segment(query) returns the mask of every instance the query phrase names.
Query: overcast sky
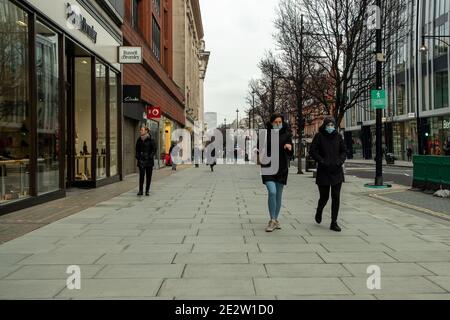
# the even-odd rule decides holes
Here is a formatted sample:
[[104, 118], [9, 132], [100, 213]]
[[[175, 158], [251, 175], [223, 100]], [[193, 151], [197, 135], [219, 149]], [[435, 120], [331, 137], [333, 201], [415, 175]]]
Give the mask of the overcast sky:
[[222, 124], [225, 117], [228, 124], [236, 120], [236, 108], [240, 109], [239, 119], [249, 107], [245, 101], [248, 85], [250, 79], [259, 77], [259, 70], [257, 64], [267, 50], [274, 48], [273, 34], [274, 30], [275, 9], [279, 0], [200, 0], [205, 35], [206, 49], [211, 52], [205, 83], [205, 112], [218, 112], [218, 124]]

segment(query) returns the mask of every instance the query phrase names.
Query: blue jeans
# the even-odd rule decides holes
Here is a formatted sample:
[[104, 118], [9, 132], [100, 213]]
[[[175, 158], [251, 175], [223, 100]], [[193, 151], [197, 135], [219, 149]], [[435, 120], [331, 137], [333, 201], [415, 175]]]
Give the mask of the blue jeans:
[[282, 201], [282, 196], [284, 185], [280, 183], [272, 181], [269, 181], [265, 183], [268, 191], [268, 201], [269, 211], [271, 219], [277, 220], [281, 209]]

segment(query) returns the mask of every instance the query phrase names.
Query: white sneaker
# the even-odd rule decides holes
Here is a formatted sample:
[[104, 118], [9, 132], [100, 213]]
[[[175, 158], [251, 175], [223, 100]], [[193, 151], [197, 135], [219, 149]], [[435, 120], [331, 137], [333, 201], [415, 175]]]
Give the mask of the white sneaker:
[[265, 231], [268, 232], [273, 232], [276, 228], [276, 224], [274, 220], [270, 220], [267, 227], [266, 227]]
[[281, 228], [281, 226], [278, 220], [275, 220], [275, 224], [276, 228], [274, 229], [280, 230]]

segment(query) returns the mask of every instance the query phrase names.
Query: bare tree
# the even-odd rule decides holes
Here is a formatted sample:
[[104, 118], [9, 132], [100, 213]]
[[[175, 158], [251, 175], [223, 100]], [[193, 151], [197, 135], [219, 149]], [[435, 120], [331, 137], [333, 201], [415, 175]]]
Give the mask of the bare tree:
[[[374, 51], [375, 37], [375, 32], [368, 30], [365, 25], [368, 8], [374, 2], [369, 0], [292, 0], [295, 4], [303, 9], [308, 23], [308, 32], [304, 35], [309, 38], [316, 49], [320, 53], [320, 57], [313, 58], [311, 63], [307, 64], [308, 70], [311, 75], [320, 73], [330, 81], [324, 82], [330, 87], [326, 89], [321, 86], [325, 83], [321, 83], [316, 88], [309, 86], [306, 90], [326, 107], [335, 118], [339, 125], [342, 121], [346, 112], [368, 98], [368, 91], [374, 87], [375, 73], [374, 65], [375, 59]], [[382, 24], [384, 32], [384, 51], [388, 62], [395, 52], [395, 46], [389, 35], [394, 34], [406, 24], [406, 17], [403, 13], [406, 6], [406, 0], [382, 0]]]
[[[297, 149], [298, 161], [298, 173], [302, 175], [302, 165], [301, 161], [303, 146], [302, 148], [303, 133], [305, 126], [305, 118], [306, 114], [303, 107], [305, 99], [309, 100], [313, 97], [305, 90], [305, 85], [307, 78], [312, 76], [308, 72], [308, 66], [312, 63], [313, 59], [318, 53], [317, 47], [313, 45], [312, 40], [304, 36], [305, 31], [302, 12], [299, 1], [285, 0], [280, 0], [275, 21], [276, 32], [274, 36], [278, 49], [282, 52], [281, 57], [281, 63], [288, 85], [288, 94], [292, 97], [293, 105], [292, 110], [296, 116], [295, 126], [297, 134], [298, 145]], [[320, 103], [314, 103], [318, 108], [322, 108]], [[311, 115], [311, 108], [309, 108], [307, 113]]]
[[253, 98], [256, 106], [251, 106], [254, 110], [255, 115], [259, 116], [265, 123], [269, 121], [271, 115], [276, 112], [283, 114], [286, 114], [287, 102], [286, 104], [287, 98], [285, 91], [285, 77], [279, 58], [269, 51], [263, 59], [259, 62], [258, 66], [261, 72], [261, 79], [254, 79], [249, 82], [249, 89], [246, 100], [249, 105], [253, 105]]

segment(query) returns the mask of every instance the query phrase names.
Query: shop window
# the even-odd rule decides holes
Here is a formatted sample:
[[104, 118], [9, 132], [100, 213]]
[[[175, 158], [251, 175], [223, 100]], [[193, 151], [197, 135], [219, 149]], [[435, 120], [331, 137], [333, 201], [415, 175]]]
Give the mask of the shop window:
[[139, 30], [139, 14], [140, 0], [131, 0], [131, 24], [133, 28], [137, 31]]
[[28, 74], [29, 70], [28, 59], [28, 17], [25, 12], [7, 0], [0, 0], [0, 204], [29, 196], [30, 179], [29, 175], [30, 169], [30, 119]]
[[61, 144], [59, 140], [59, 126], [58, 111], [59, 105], [58, 42], [58, 35], [53, 31], [38, 21], [36, 24], [36, 59], [37, 81], [37, 136], [38, 140], [37, 153], [37, 189], [39, 194], [47, 192], [54, 191], [59, 189], [59, 149]]
[[397, 116], [405, 114], [405, 107], [406, 103], [405, 98], [405, 85], [403, 84], [399, 84], [401, 85], [397, 85], [397, 110], [396, 114]]
[[153, 4], [154, 12], [157, 16], [160, 16], [161, 1], [159, 0], [152, 0]]
[[91, 67], [92, 64], [91, 57], [75, 57], [75, 91], [74, 95], [75, 99], [75, 150], [76, 154], [75, 159], [75, 179], [78, 181], [86, 181], [92, 179], [92, 138], [91, 131], [92, 127], [91, 123], [92, 119], [91, 86], [91, 76], [92, 72]]
[[158, 60], [159, 61], [161, 61], [161, 31], [159, 26], [155, 18], [153, 16], [152, 21], [152, 50], [155, 56]]
[[440, 109], [448, 107], [448, 73], [449, 72], [446, 71], [442, 72], [437, 72], [435, 75], [435, 87], [434, 85], [435, 91], [435, 109]]
[[97, 122], [96, 131], [96, 176], [97, 180], [107, 177], [106, 166], [107, 144], [106, 143], [106, 75], [106, 68], [102, 63], [97, 63], [96, 66], [96, 124]]
[[109, 103], [110, 111], [110, 173], [112, 177], [118, 174], [118, 107], [117, 103], [118, 99], [118, 85], [117, 74], [111, 71], [109, 75], [110, 97]]

